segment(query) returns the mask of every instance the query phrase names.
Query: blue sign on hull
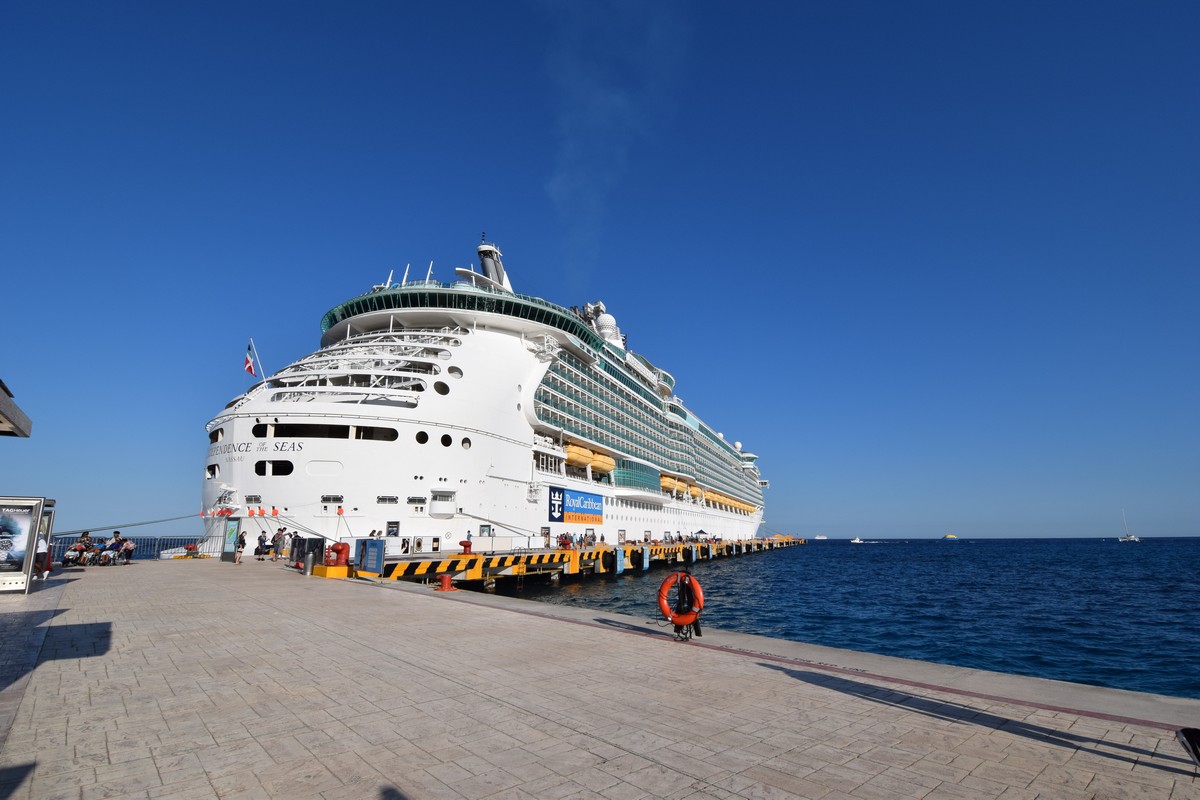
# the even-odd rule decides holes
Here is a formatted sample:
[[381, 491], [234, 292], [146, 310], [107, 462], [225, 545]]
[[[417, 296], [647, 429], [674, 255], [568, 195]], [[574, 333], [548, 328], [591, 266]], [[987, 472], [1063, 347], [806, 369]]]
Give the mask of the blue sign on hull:
[[549, 522], [599, 524], [603, 524], [603, 496], [595, 494], [568, 490], [563, 488], [551, 486], [549, 490]]

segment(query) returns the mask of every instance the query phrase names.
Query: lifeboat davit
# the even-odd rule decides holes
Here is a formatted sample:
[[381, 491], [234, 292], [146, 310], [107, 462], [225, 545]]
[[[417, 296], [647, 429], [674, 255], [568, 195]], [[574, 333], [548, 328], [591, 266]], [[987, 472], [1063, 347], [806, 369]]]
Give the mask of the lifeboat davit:
[[590, 449], [577, 445], [569, 444], [565, 446], [566, 454], [566, 462], [569, 466], [578, 467], [585, 467], [592, 463], [594, 455]]
[[[663, 581], [658, 591], [658, 604], [663, 617], [669, 622], [677, 626], [687, 626], [696, 622], [704, 605], [704, 596], [699, 582], [687, 572], [673, 572]], [[678, 585], [677, 597], [673, 605], [669, 598], [670, 590]]]

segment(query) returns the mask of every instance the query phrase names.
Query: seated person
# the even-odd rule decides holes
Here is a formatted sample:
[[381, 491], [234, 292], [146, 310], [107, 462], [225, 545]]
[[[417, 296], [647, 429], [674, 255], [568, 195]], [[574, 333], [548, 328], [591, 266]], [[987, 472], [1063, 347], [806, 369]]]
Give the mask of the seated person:
[[80, 539], [80, 543], [84, 545], [84, 549], [81, 553], [80, 563], [97, 563], [101, 552], [105, 543], [102, 538], [98, 540], [94, 539], [88, 534], [85, 533]]
[[75, 544], [68, 548], [63, 554], [62, 563], [63, 567], [77, 564], [84, 550], [83, 546], [79, 544]]
[[109, 564], [116, 563], [117, 557], [124, 543], [118, 531], [114, 533], [113, 537], [102, 549], [100, 555], [100, 564]]
[[124, 559], [123, 563], [127, 565], [131, 563], [132, 553], [136, 546], [134, 541], [129, 539], [125, 539], [122, 544], [120, 554]]

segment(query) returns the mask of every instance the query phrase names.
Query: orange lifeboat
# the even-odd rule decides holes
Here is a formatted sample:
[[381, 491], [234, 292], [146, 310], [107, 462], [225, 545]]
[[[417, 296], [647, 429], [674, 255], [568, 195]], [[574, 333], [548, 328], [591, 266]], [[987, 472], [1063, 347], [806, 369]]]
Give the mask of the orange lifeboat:
[[577, 445], [569, 444], [565, 446], [566, 456], [566, 463], [571, 466], [576, 467], [587, 467], [592, 461], [594, 455], [590, 449]]
[[[704, 596], [699, 582], [687, 572], [672, 572], [662, 583], [658, 591], [658, 604], [663, 617], [669, 622], [677, 626], [687, 626], [696, 622], [704, 605]], [[673, 608], [669, 596], [671, 588], [678, 585], [677, 598]]]
[[595, 453], [590, 463], [592, 472], [598, 474], [607, 474], [613, 471], [616, 465], [615, 459], [608, 455]]

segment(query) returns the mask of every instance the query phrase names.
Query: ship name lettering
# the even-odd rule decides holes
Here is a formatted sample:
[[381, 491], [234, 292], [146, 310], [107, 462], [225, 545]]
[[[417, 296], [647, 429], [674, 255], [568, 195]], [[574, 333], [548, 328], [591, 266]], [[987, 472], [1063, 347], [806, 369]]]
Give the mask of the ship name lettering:
[[247, 453], [251, 451], [252, 444], [249, 442], [234, 442], [225, 444], [213, 445], [209, 450], [209, 457], [231, 453]]
[[274, 443], [274, 451], [279, 452], [287, 451], [290, 452], [299, 452], [303, 450], [304, 442], [290, 442], [278, 441]]

